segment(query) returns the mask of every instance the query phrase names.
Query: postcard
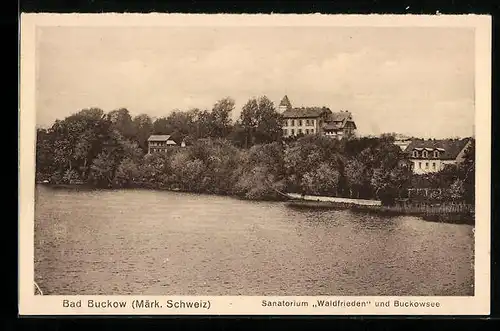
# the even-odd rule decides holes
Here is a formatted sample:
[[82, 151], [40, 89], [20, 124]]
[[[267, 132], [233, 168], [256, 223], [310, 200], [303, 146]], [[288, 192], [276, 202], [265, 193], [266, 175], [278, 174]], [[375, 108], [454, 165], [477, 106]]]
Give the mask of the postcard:
[[479, 15], [386, 15], [88, 14], [39, 14], [21, 15], [19, 141], [19, 312], [21, 316], [44, 315], [488, 315], [490, 307], [491, 16]]

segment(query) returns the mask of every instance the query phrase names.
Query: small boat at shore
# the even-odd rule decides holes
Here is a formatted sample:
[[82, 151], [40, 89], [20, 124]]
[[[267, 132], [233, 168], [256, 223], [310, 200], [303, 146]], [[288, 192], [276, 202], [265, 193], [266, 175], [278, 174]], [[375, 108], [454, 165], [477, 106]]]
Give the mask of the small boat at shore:
[[302, 195], [294, 193], [286, 193], [287, 199], [286, 205], [290, 207], [297, 208], [329, 209], [348, 209], [356, 206], [373, 207], [381, 206], [381, 202], [377, 200], [352, 199], [348, 198], [334, 197], [318, 196]]

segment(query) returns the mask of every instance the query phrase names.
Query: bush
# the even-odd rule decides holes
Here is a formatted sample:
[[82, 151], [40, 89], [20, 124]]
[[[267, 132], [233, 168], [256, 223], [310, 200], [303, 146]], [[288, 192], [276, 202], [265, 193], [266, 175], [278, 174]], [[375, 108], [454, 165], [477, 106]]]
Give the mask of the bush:
[[78, 174], [75, 170], [71, 169], [72, 170], [67, 169], [69, 170], [66, 170], [62, 178], [62, 182], [67, 184], [71, 184], [80, 179], [79, 175]]

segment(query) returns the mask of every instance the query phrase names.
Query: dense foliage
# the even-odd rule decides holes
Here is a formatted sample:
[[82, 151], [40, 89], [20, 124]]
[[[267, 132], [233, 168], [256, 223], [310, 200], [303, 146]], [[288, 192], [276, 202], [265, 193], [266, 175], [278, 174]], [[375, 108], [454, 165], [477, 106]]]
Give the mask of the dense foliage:
[[[126, 108], [105, 113], [99, 108], [85, 109], [53, 124], [50, 129], [37, 129], [37, 147], [36, 160], [37, 180], [48, 180], [53, 183], [68, 183], [83, 182], [98, 187], [149, 187], [205, 193], [235, 195], [251, 199], [278, 199], [282, 192], [362, 198], [377, 198], [390, 205], [397, 198], [408, 197], [408, 188], [440, 188], [431, 192], [433, 201], [448, 200], [474, 202], [474, 146], [467, 151], [464, 162], [457, 167], [451, 166], [436, 174], [414, 176], [398, 146], [394, 146], [392, 135], [367, 138], [354, 138], [340, 141], [317, 135], [311, 135], [285, 140], [281, 139], [281, 117], [267, 96], [248, 100], [235, 124], [231, 120], [231, 113], [234, 109], [234, 100], [227, 98], [218, 101], [211, 110], [174, 111], [168, 116], [154, 120], [144, 113], [133, 118]], [[147, 138], [152, 134], [170, 134], [176, 142], [186, 141], [187, 147], [172, 147], [164, 154], [147, 154]]]

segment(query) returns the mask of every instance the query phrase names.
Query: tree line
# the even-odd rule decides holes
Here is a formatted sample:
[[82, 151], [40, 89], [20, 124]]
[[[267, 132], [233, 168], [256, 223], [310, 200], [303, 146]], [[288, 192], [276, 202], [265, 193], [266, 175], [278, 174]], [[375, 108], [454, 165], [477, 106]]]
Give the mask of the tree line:
[[[225, 98], [216, 102], [210, 110], [193, 109], [185, 111], [176, 110], [167, 117], [152, 119], [145, 113], [132, 118], [127, 109], [118, 109], [107, 113], [97, 108], [84, 109], [62, 120], [58, 120], [48, 129], [37, 129], [36, 162], [37, 181], [48, 180], [53, 183], [66, 183], [83, 182], [100, 188], [144, 187], [241, 196], [248, 199], [278, 199], [283, 192], [371, 199], [381, 199], [386, 204], [392, 204], [396, 198], [407, 197], [408, 188], [417, 187], [443, 188], [433, 200], [456, 200], [472, 202], [474, 189], [474, 148], [467, 152], [465, 161], [458, 166], [449, 166], [439, 173], [427, 175], [413, 175], [400, 148], [394, 145], [392, 136], [352, 138], [340, 141], [318, 135], [299, 136], [293, 139], [282, 139], [282, 118], [268, 97], [251, 98], [243, 107], [238, 120], [233, 123], [231, 115], [235, 107], [234, 99]], [[169, 134], [179, 145], [182, 140], [188, 146], [171, 148], [165, 153], [147, 154], [147, 139], [152, 134]]]

